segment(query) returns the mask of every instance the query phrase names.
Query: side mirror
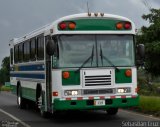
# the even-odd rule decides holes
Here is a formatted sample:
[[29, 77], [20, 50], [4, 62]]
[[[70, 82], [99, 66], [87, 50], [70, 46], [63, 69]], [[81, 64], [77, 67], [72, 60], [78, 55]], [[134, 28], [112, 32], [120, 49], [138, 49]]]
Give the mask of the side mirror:
[[145, 51], [145, 47], [144, 44], [139, 44], [137, 47], [137, 58], [136, 62], [137, 60], [137, 65], [140, 66], [144, 64]]
[[144, 44], [139, 44], [137, 47], [137, 53], [142, 60], [145, 56], [145, 48]]
[[46, 51], [49, 56], [52, 56], [54, 54], [55, 48], [55, 44], [53, 40], [51, 39], [52, 40], [48, 40], [46, 47]]

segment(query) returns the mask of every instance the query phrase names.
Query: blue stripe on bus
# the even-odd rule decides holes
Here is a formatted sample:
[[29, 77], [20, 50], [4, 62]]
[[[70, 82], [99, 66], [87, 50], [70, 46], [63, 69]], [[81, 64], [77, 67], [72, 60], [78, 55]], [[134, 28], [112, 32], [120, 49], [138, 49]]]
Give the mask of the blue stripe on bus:
[[38, 64], [36, 65], [24, 65], [18, 66], [17, 64], [14, 68], [14, 71], [43, 71], [44, 69], [44, 64]]
[[26, 78], [39, 79], [45, 79], [45, 74], [18, 74], [14, 73], [16, 74], [10, 74], [11, 77], [15, 77]]

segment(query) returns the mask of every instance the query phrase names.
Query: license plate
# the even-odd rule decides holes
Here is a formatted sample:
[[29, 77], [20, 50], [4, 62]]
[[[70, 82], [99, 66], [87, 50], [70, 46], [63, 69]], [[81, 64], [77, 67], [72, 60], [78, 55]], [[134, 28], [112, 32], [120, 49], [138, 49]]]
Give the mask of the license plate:
[[95, 100], [94, 103], [95, 106], [104, 106], [105, 104], [105, 100]]

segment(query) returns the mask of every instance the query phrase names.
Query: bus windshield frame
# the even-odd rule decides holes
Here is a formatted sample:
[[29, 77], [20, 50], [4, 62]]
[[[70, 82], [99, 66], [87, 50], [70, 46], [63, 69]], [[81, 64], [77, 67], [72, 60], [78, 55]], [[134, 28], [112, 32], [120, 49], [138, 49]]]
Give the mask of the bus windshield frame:
[[[87, 68], [108, 67], [130, 67], [135, 66], [135, 42], [134, 35], [128, 34], [101, 34], [103, 35], [97, 34], [75, 34], [73, 35], [67, 34], [63, 35], [59, 35], [53, 36], [53, 40], [54, 39], [56, 38], [57, 46], [56, 50], [56, 55], [53, 55], [53, 68], [80, 68], [83, 64], [83, 68]], [[84, 62], [93, 54], [92, 59], [88, 60], [84, 65]], [[102, 57], [102, 53], [103, 51], [103, 55]], [[55, 63], [56, 60], [56, 65]]]

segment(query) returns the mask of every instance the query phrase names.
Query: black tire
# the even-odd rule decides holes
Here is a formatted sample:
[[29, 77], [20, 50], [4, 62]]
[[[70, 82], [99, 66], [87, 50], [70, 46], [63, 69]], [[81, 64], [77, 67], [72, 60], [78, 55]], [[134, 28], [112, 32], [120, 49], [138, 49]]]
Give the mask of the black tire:
[[118, 112], [118, 108], [110, 108], [107, 110], [107, 114], [110, 115], [116, 115]]
[[47, 112], [43, 110], [40, 110], [40, 113], [41, 117], [46, 118], [50, 118], [51, 117], [51, 113]]
[[20, 109], [25, 109], [26, 107], [26, 101], [22, 96], [22, 92], [20, 84], [18, 87], [17, 94], [17, 104]]

